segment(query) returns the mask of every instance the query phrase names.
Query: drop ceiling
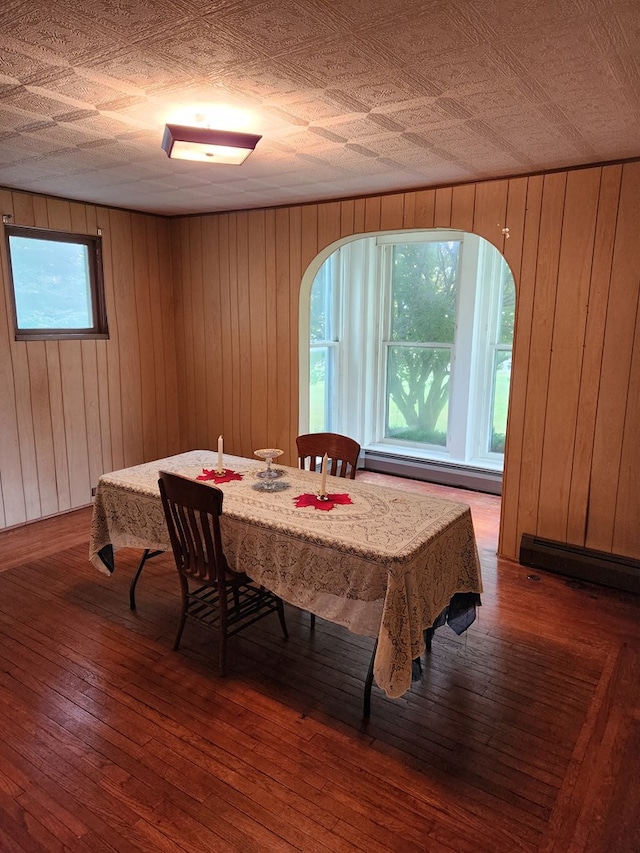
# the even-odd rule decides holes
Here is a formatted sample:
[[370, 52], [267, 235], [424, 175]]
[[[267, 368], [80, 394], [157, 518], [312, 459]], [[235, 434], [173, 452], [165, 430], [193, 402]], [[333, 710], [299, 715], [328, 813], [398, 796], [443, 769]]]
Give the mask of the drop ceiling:
[[[4, 0], [0, 9], [0, 186], [167, 215], [264, 207], [461, 182], [640, 157], [640, 7], [637, 0], [302, 0], [137, 0], [28, 0]], [[237, 128], [263, 134], [255, 151], [241, 167], [169, 160], [160, 146], [164, 125], [175, 111], [201, 110], [202, 105], [224, 105], [247, 112], [252, 126]]]

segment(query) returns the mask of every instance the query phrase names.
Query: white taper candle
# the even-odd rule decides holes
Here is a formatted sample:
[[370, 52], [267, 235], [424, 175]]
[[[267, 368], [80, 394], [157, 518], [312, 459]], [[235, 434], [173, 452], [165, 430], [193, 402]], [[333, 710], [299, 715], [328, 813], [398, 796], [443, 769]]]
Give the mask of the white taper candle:
[[321, 476], [321, 483], [320, 494], [323, 496], [327, 494], [326, 490], [327, 468], [328, 456], [326, 452], [323, 457], [322, 463]]

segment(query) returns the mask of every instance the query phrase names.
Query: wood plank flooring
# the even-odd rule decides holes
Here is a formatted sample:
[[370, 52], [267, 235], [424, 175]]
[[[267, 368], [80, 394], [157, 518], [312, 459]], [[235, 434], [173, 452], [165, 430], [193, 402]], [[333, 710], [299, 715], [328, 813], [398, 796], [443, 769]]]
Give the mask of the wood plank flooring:
[[311, 633], [308, 615], [287, 606], [290, 640], [282, 641], [277, 620], [265, 620], [229, 642], [229, 675], [218, 678], [211, 634], [187, 625], [180, 652], [171, 651], [178, 609], [177, 578], [168, 554], [148, 562], [138, 588], [138, 612], [128, 609], [128, 585], [140, 554], [132, 549], [119, 551], [114, 576], [100, 575], [88, 561], [89, 508], [0, 533], [0, 851], [180, 851], [267, 851], [502, 853], [638, 853], [640, 849], [640, 656], [640, 598], [538, 572], [495, 558], [500, 498], [363, 472], [358, 477], [470, 503], [482, 562], [485, 591], [477, 622], [460, 638], [446, 628], [438, 630], [421, 679], [402, 699], [389, 700], [374, 686], [371, 721], [362, 722], [362, 688], [373, 642], [319, 619]]

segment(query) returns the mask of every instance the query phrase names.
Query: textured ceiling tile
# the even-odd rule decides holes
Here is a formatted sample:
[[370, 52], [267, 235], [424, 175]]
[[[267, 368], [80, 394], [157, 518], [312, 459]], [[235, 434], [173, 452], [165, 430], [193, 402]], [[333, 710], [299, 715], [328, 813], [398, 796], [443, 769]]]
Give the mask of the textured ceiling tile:
[[110, 31], [127, 43], [133, 38], [160, 29], [170, 29], [180, 17], [180, 4], [167, 0], [145, 0], [116, 0], [116, 2], [105, 2], [105, 0], [83, 0], [82, 5], [73, 0], [55, 0], [62, 15], [66, 9], [68, 18], [74, 20], [88, 20], [106, 31]]
[[348, 35], [317, 41], [312, 52], [307, 48], [294, 50], [287, 54], [287, 62], [296, 69], [301, 68], [312, 74], [326, 85], [336, 85], [346, 75], [353, 77], [360, 75], [368, 75], [376, 72], [383, 73], [386, 63], [376, 58], [375, 48], [366, 46], [362, 40]]
[[387, 74], [380, 74], [374, 73], [361, 76], [350, 81], [349, 90], [352, 96], [356, 98], [356, 102], [370, 110], [376, 109], [381, 110], [397, 104], [414, 100], [420, 97], [431, 97], [431, 93], [421, 90], [414, 80], [405, 78], [402, 74], [391, 76]]
[[[640, 19], [637, 0], [343, 0], [178, 0], [46, 0], [5, 0], [0, 9], [0, 183], [80, 199], [166, 213], [233, 209], [386, 191], [401, 186], [430, 185], [640, 155]], [[171, 113], [219, 104], [248, 110], [263, 140], [242, 168], [171, 162], [159, 146], [163, 127]]]
[[186, 22], [179, 26], [173, 27], [169, 38], [165, 33], [157, 34], [153, 31], [145, 41], [145, 50], [158, 51], [184, 70], [184, 74], [208, 77], [223, 73], [229, 73], [234, 67], [254, 63], [261, 54], [256, 45], [232, 33], [226, 32], [223, 28], [216, 26], [215, 21], [198, 20]]
[[[394, 16], [412, 10], [422, 11], [425, 6], [424, 0], [340, 0], [339, 9], [341, 14], [349, 20], [357, 24], [368, 22], [388, 19], [390, 15]], [[316, 0], [316, 6], [318, 10], [329, 8], [335, 5], [335, 0]]]
[[79, 61], [84, 57], [101, 53], [105, 42], [104, 35], [91, 19], [76, 8], [75, 13], [70, 16], [55, 4], [50, 5], [45, 9], [36, 4], [25, 5], [23, 13], [15, 20], [3, 24], [3, 38], [8, 37], [18, 44], [31, 45], [39, 45], [43, 59], [50, 55], [64, 56], [67, 65]]
[[381, 31], [376, 31], [377, 41], [384, 52], [400, 64], [413, 65], [421, 59], [427, 64], [431, 62], [434, 56], [450, 53], [454, 51], [463, 51], [483, 41], [480, 36], [471, 26], [462, 31], [459, 26], [459, 20], [454, 10], [450, 12], [446, 4], [441, 4], [442, 8], [427, 9], [420, 12], [409, 10], [393, 19], [393, 23]]
[[447, 109], [436, 99], [428, 99], [421, 105], [401, 106], [395, 109], [389, 109], [385, 112], [385, 116], [392, 120], [404, 130], [423, 130], [435, 124], [440, 124], [452, 119], [451, 111]]
[[425, 71], [424, 65], [416, 66], [423, 73], [428, 73], [429, 79], [442, 93], [458, 93], [481, 86], [512, 77], [511, 71], [505, 60], [485, 45], [479, 45], [463, 51], [455, 50], [449, 53], [439, 53], [429, 64]]
[[[458, 7], [465, 21], [481, 19], [500, 37], [505, 35], [526, 37], [531, 28], [543, 27], [550, 31], [566, 25], [567, 20], [584, 19], [589, 7], [589, 0], [547, 0], [543, 3], [538, 0], [458, 0]], [[603, 4], [596, 0], [597, 5]]]
[[268, 0], [260, 3], [252, 3], [230, 12], [215, 15], [212, 20], [220, 21], [223, 25], [269, 55], [274, 56], [297, 47], [305, 43], [312, 43], [316, 41], [319, 33], [326, 37], [332, 31], [337, 32], [338, 27], [332, 23], [328, 16], [315, 14], [309, 4], [292, 2], [292, 0]]
[[31, 81], [27, 88], [30, 92], [42, 95], [47, 93], [52, 97], [61, 102], [91, 108], [95, 107], [101, 101], [110, 97], [114, 98], [118, 95], [117, 90], [105, 88], [104, 84], [88, 79], [73, 69], [57, 70], [55, 77], [37, 82]]

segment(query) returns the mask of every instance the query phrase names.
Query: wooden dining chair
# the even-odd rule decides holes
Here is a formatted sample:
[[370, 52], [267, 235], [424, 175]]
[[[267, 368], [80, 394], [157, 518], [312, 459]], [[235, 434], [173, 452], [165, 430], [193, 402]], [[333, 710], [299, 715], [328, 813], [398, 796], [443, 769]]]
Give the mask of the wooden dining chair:
[[[329, 432], [298, 435], [296, 439], [299, 467], [304, 470], [321, 471], [324, 454], [328, 456], [327, 472], [332, 475], [344, 478], [355, 479], [357, 464], [361, 448], [358, 442], [348, 436]], [[310, 627], [315, 628], [315, 614], [311, 613], [310, 618]]]
[[182, 600], [181, 614], [173, 650], [178, 650], [186, 619], [193, 619], [217, 631], [219, 638], [219, 673], [225, 675], [227, 639], [273, 612], [277, 612], [285, 640], [288, 636], [282, 600], [272, 592], [255, 584], [246, 573], [232, 570], [227, 563], [223, 550], [219, 521], [223, 503], [223, 492], [217, 487], [195, 481], [176, 474], [160, 472], [159, 487], [166, 521], [181, 586]]
[[328, 455], [328, 463], [327, 472], [333, 476], [354, 479], [361, 447], [359, 443], [350, 437], [335, 433], [325, 432], [300, 435], [296, 438], [299, 464], [299, 468], [314, 471], [320, 471], [324, 454]]

